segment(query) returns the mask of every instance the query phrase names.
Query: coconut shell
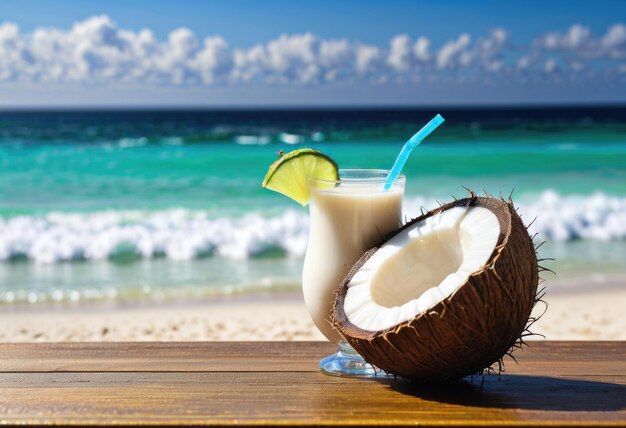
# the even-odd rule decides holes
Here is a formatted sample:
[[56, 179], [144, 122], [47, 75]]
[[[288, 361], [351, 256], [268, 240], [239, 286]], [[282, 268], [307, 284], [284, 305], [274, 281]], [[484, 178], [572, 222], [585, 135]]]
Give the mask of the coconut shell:
[[[527, 325], [536, 297], [539, 278], [538, 265], [534, 244], [511, 201], [489, 197], [476, 197], [472, 192], [472, 197], [458, 200], [426, 213], [393, 232], [380, 244], [368, 251], [353, 267], [338, 289], [334, 310], [334, 326], [350, 345], [371, 364], [389, 373], [412, 379], [433, 381], [452, 380], [480, 372], [498, 362], [520, 339]], [[448, 298], [411, 320], [383, 331], [369, 331], [361, 329], [350, 322], [344, 311], [344, 301], [350, 280], [365, 262], [389, 239], [414, 224], [451, 208], [473, 206], [487, 208], [495, 214], [500, 224], [500, 234], [497, 245], [485, 266], [470, 276], [467, 281]]]

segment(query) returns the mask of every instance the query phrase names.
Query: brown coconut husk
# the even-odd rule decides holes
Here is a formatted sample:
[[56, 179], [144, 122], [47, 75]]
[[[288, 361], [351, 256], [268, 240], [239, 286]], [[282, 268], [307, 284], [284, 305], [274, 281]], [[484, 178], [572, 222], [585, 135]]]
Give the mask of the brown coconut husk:
[[[478, 197], [471, 191], [471, 197], [454, 201], [417, 217], [390, 235], [380, 244], [368, 251], [353, 267], [338, 289], [334, 310], [333, 324], [349, 344], [370, 363], [388, 373], [411, 379], [434, 381], [450, 380], [481, 372], [497, 364], [498, 370], [502, 370], [502, 357], [523, 344], [523, 338], [534, 319], [530, 319], [531, 312], [538, 299], [539, 268], [534, 243], [510, 199]], [[368, 331], [351, 324], [344, 311], [344, 301], [350, 280], [365, 262], [389, 239], [414, 224], [451, 208], [468, 206], [484, 207], [492, 211], [500, 222], [500, 235], [495, 249], [484, 267], [470, 276], [466, 282], [453, 295], [411, 320], [384, 331]]]

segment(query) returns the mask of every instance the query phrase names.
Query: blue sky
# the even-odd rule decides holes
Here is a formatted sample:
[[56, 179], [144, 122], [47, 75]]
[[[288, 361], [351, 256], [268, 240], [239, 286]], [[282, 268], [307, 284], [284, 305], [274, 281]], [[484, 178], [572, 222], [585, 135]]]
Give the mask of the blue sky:
[[598, 32], [626, 17], [626, 4], [623, 0], [611, 1], [545, 1], [528, 0], [511, 2], [503, 1], [462, 1], [458, 0], [418, 1], [395, 0], [391, 1], [352, 0], [332, 1], [244, 1], [240, 0], [218, 1], [175, 1], [121, 0], [95, 1], [91, 0], [53, 1], [3, 0], [0, 4], [0, 16], [2, 20], [16, 22], [25, 32], [41, 26], [66, 28], [91, 15], [107, 14], [121, 27], [137, 30], [148, 27], [161, 39], [177, 27], [186, 26], [202, 37], [219, 33], [237, 47], [268, 41], [283, 33], [312, 32], [326, 38], [346, 37], [372, 43], [386, 43], [392, 35], [403, 33], [415, 36], [427, 35], [439, 43], [462, 32], [477, 34], [496, 27], [504, 27], [522, 39], [529, 39], [541, 32], [563, 30], [575, 23], [583, 24]]
[[186, 105], [449, 104], [626, 102], [626, 1], [525, 1], [513, 2], [491, 1], [323, 1], [309, 2], [285, 1], [106, 1], [8, 1], [0, 2], [0, 106], [23, 105]]

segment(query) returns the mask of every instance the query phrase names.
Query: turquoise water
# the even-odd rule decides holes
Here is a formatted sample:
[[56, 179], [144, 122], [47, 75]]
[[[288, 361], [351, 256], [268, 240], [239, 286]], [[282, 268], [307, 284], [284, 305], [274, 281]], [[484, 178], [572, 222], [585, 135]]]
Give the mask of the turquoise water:
[[[7, 215], [39, 213], [52, 210], [157, 209], [180, 207], [206, 210], [215, 215], [230, 215], [252, 211], [273, 212], [292, 205], [290, 201], [278, 195], [260, 189], [260, 182], [278, 150], [292, 150], [292, 145], [242, 146], [226, 143], [185, 146], [154, 145], [127, 147], [107, 145], [74, 145], [49, 143], [30, 146], [0, 146], [0, 163], [2, 169], [0, 213]], [[614, 195], [626, 195], [626, 145], [614, 143], [593, 144], [576, 142], [573, 138], [563, 143], [541, 142], [472, 142], [457, 143], [433, 141], [418, 149], [406, 166], [404, 172], [408, 178], [407, 194], [438, 197], [463, 194], [462, 186], [495, 193], [515, 190], [517, 195], [535, 195], [549, 188], [563, 194], [589, 194], [598, 190]], [[346, 143], [316, 143], [306, 144], [332, 156], [342, 168], [383, 168], [391, 166], [401, 142], [350, 142]]]
[[[281, 209], [290, 206], [290, 201], [272, 193], [261, 191], [259, 183], [279, 150], [291, 151], [295, 146], [277, 142], [265, 145], [237, 145], [231, 141], [200, 144], [174, 144], [165, 137], [156, 145], [140, 137], [88, 143], [80, 141], [14, 141], [0, 145], [0, 165], [2, 169], [0, 213], [6, 215], [54, 210], [151, 209], [181, 207], [207, 210], [217, 215]], [[463, 139], [463, 129], [453, 129], [434, 136], [415, 152], [405, 167], [408, 194], [438, 197], [463, 193], [462, 186], [495, 193], [516, 190], [518, 195], [535, 195], [549, 187], [562, 194], [589, 194], [597, 190], [616, 195], [626, 195], [626, 126], [613, 124], [572, 130], [533, 132], [515, 129], [480, 133], [466, 129], [467, 136]], [[402, 143], [401, 139], [377, 141], [366, 140], [322, 142], [306, 141], [297, 146], [314, 147], [330, 155], [344, 168], [390, 168]]]
[[[318, 112], [266, 113], [191, 112], [183, 114], [115, 112], [95, 113], [29, 113], [0, 115], [0, 302], [82, 301], [91, 299], [164, 298], [266, 290], [297, 289], [307, 230], [307, 211], [288, 199], [260, 187], [261, 180], [278, 151], [312, 146], [332, 156], [342, 168], [390, 168], [403, 142], [419, 125], [423, 112], [362, 112], [346, 113]], [[489, 112], [449, 112], [445, 126], [413, 153], [404, 171], [407, 177], [405, 209], [408, 217], [417, 213], [422, 205], [427, 207], [466, 193], [463, 187], [508, 195], [512, 191], [528, 221], [537, 216], [536, 232], [549, 243], [541, 250], [559, 255], [555, 264], [563, 280], [593, 278], [600, 282], [620, 279], [626, 270], [626, 124], [613, 108], [613, 120], [606, 122], [589, 119], [599, 112], [583, 111], [544, 121], [545, 111], [514, 112], [492, 121]]]

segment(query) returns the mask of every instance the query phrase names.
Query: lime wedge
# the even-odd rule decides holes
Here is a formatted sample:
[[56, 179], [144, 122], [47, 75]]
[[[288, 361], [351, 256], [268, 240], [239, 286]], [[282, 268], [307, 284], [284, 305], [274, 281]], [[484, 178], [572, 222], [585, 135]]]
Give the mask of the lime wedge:
[[338, 180], [339, 178], [337, 165], [332, 159], [316, 150], [308, 148], [304, 148], [287, 153], [283, 155], [269, 167], [268, 171], [263, 181], [262, 186], [271, 190], [284, 194], [304, 206], [308, 205], [309, 197], [307, 178], [313, 178], [323, 180]]

